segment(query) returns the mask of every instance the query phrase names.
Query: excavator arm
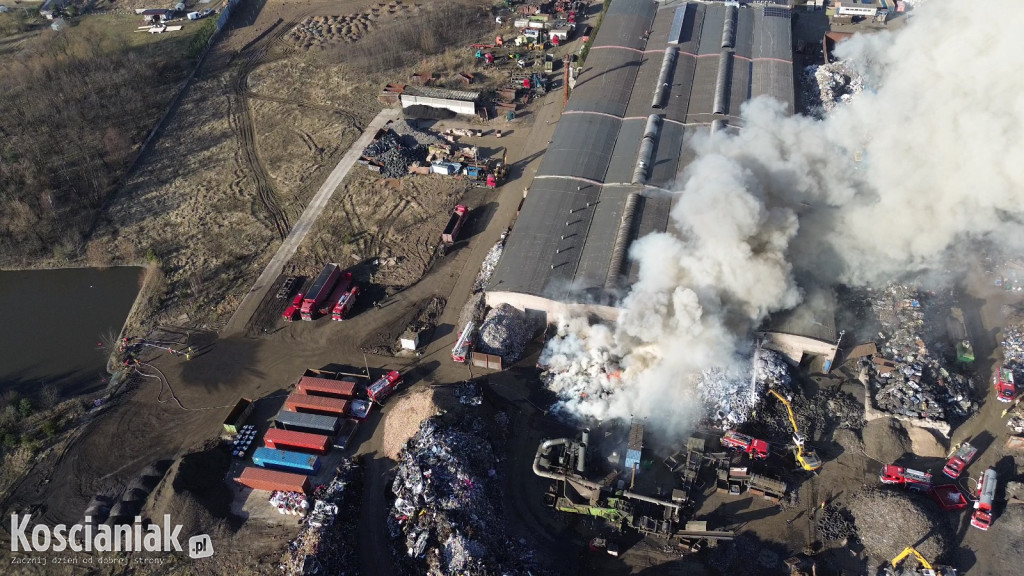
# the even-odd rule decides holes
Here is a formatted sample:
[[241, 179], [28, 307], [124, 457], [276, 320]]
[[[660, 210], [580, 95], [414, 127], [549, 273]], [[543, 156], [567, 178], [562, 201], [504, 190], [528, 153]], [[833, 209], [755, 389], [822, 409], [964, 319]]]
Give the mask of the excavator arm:
[[795, 445], [796, 459], [803, 469], [809, 471], [814, 471], [821, 467], [822, 463], [820, 459], [814, 451], [810, 450], [804, 451], [804, 438], [800, 433], [796, 422], [794, 413], [788, 400], [772, 388], [768, 391], [779, 400], [786, 408], [793, 432], [793, 440]]
[[892, 570], [888, 571], [891, 575], [898, 568], [901, 562], [909, 555], [913, 555], [920, 565], [918, 572], [925, 576], [957, 576], [957, 569], [947, 566], [932, 565], [925, 557], [912, 546], [908, 546], [889, 562]]

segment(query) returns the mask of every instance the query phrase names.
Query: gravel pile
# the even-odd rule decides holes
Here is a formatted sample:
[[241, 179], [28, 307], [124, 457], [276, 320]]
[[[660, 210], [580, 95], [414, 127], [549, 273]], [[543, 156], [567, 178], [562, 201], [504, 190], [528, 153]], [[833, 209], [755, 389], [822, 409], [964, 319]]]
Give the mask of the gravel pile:
[[357, 574], [358, 554], [355, 547], [357, 542], [357, 523], [344, 521], [336, 522], [336, 518], [352, 518], [358, 516], [362, 477], [362, 472], [354, 460], [346, 459], [339, 465], [337, 474], [330, 484], [317, 486], [313, 492], [314, 506], [297, 537], [290, 542], [281, 564], [281, 572], [296, 576], [310, 573], [345, 574]]
[[931, 311], [926, 295], [907, 285], [893, 284], [878, 293], [871, 304], [882, 327], [878, 341], [879, 355], [890, 363], [891, 369], [876, 362], [864, 361], [864, 367], [877, 409], [890, 413], [915, 418], [941, 421], [948, 420], [951, 416], [966, 417], [973, 406], [970, 380], [943, 360], [941, 340], [946, 334], [944, 322], [934, 321], [926, 323], [926, 316], [937, 316], [942, 307], [933, 302]]
[[489, 311], [480, 328], [477, 349], [484, 353], [502, 356], [503, 365], [511, 365], [520, 359], [531, 334], [524, 315], [521, 311], [508, 304], [503, 304]]
[[895, 461], [907, 453], [912, 452], [911, 439], [899, 421], [893, 418], [884, 418], [870, 421], [862, 431], [864, 450], [868, 456], [887, 464]]
[[413, 145], [418, 145], [426, 147], [433, 145], [441, 145], [446, 144], [445, 140], [433, 132], [419, 127], [416, 122], [410, 122], [404, 119], [398, 119], [391, 122], [391, 129], [400, 136], [403, 143], [408, 146]]
[[395, 498], [388, 522], [392, 537], [396, 540], [405, 569], [401, 572], [437, 575], [523, 575], [540, 573], [532, 565], [532, 553], [505, 533], [501, 508], [502, 496], [496, 470], [497, 462], [491, 441], [504, 442], [505, 430], [496, 438], [488, 438], [484, 432], [486, 426], [482, 419], [462, 417], [457, 424], [447, 424], [433, 418], [426, 421], [398, 456], [398, 470], [391, 489]]
[[922, 496], [903, 491], [871, 489], [858, 494], [851, 499], [848, 508], [854, 520], [858, 537], [868, 553], [879, 563], [893, 558], [907, 546], [913, 544], [927, 559], [939, 562], [951, 550], [952, 531], [947, 518], [941, 514], [936, 506]]
[[368, 14], [350, 14], [348, 15], [314, 16], [308, 17], [298, 24], [289, 33], [286, 39], [299, 46], [308, 47], [313, 44], [319, 44], [331, 42], [353, 42], [359, 39], [375, 25]]

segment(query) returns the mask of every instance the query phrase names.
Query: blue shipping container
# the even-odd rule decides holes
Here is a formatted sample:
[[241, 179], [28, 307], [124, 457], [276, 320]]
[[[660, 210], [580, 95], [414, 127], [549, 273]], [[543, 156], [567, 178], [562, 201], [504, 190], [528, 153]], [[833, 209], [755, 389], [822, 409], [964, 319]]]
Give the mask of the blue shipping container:
[[253, 453], [253, 463], [260, 467], [277, 468], [298, 472], [317, 473], [319, 466], [318, 456], [294, 452], [261, 447]]

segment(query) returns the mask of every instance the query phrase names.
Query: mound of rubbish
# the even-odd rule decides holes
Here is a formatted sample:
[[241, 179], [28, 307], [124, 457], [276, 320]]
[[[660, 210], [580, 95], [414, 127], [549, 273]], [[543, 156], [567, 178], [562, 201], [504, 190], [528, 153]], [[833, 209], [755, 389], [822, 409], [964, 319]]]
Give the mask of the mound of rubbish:
[[182, 525], [182, 534], [194, 534], [209, 531], [229, 515], [233, 495], [224, 481], [231, 463], [229, 451], [213, 443], [201, 450], [184, 456], [174, 461], [164, 478], [150, 496], [144, 510], [151, 518], [161, 518], [167, 513], [177, 523]]
[[1004, 332], [1004, 339], [1000, 342], [1005, 363], [1019, 369], [1024, 367], [1024, 324], [1014, 324], [1006, 328]]
[[503, 500], [496, 470], [498, 464], [492, 445], [504, 443], [506, 432], [500, 424], [508, 418], [496, 419], [499, 431], [489, 437], [485, 432], [486, 424], [481, 418], [464, 416], [451, 422], [436, 418], [427, 419], [399, 455], [398, 470], [392, 488], [395, 499], [388, 521], [389, 529], [398, 546], [404, 567], [400, 572], [439, 575], [477, 575], [492, 574], [515, 575], [540, 574], [530, 560], [532, 552], [505, 534], [505, 521], [500, 504]]
[[951, 551], [952, 533], [948, 518], [940, 514], [937, 507], [922, 496], [903, 491], [871, 489], [854, 496], [849, 503], [848, 510], [852, 514], [858, 537], [871, 557], [880, 563], [894, 557], [908, 545], [912, 544], [927, 558], [939, 561]]
[[867, 423], [862, 430], [864, 449], [867, 455], [884, 463], [891, 463], [908, 453], [912, 452], [911, 440], [907, 432], [899, 421], [893, 418], [882, 418]]
[[358, 523], [346, 520], [358, 517], [361, 492], [362, 470], [354, 460], [346, 459], [341, 462], [334, 479], [328, 484], [317, 486], [312, 496], [314, 503], [298, 536], [290, 542], [281, 565], [282, 572], [293, 575], [310, 574], [338, 574], [355, 573], [353, 567], [358, 565], [358, 554], [356, 547], [358, 540]]
[[376, 165], [380, 166], [380, 174], [387, 178], [399, 178], [408, 174], [408, 167], [411, 162], [426, 160], [427, 149], [423, 146], [417, 144], [412, 146], [403, 145], [401, 136], [389, 128], [384, 134], [375, 140], [363, 150], [363, 157], [372, 158]]
[[507, 304], [503, 304], [489, 311], [480, 328], [478, 350], [484, 353], [500, 355], [505, 365], [512, 364], [521, 358], [527, 342], [531, 335], [523, 312]]
[[1024, 525], [1024, 506], [1017, 504], [1007, 507], [997, 520], [1001, 531], [1009, 537], [1002, 540], [999, 546], [997, 556], [1000, 560], [999, 564], [1003, 566], [1019, 566], [1024, 565]]

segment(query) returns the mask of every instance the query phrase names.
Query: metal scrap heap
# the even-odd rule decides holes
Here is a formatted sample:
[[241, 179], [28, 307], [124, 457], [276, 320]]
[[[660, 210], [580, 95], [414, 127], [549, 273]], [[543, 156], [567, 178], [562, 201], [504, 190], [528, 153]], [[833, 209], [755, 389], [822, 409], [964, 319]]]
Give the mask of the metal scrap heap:
[[1024, 324], [1016, 324], [1007, 327], [1004, 332], [1004, 336], [1001, 342], [1001, 347], [1005, 364], [1012, 366], [1015, 371], [1020, 371], [1024, 366]]
[[[433, 418], [424, 421], [416, 435], [411, 439], [399, 455], [398, 471], [392, 486], [395, 499], [388, 523], [392, 535], [398, 542], [406, 563], [406, 573], [423, 573], [431, 575], [481, 575], [488, 574], [521, 575], [542, 573], [532, 566], [531, 552], [506, 535], [500, 505], [502, 498], [496, 470], [497, 462], [490, 439], [484, 435], [485, 423], [481, 418], [462, 418], [457, 423], [447, 424]], [[508, 418], [495, 418], [503, 441]]]
[[867, 365], [867, 375], [877, 408], [893, 414], [938, 421], [948, 420], [950, 416], [966, 417], [972, 407], [971, 386], [968, 378], [944, 362], [933, 336], [926, 332], [930, 327], [926, 324], [927, 302], [918, 290], [904, 284], [893, 284], [881, 291], [872, 301], [872, 307], [883, 327], [879, 335], [879, 357]]
[[358, 566], [358, 556], [355, 548], [357, 523], [349, 521], [335, 522], [336, 517], [358, 518], [361, 475], [361, 470], [353, 460], [344, 460], [339, 466], [336, 476], [329, 484], [317, 486], [313, 494], [314, 505], [297, 537], [290, 543], [281, 565], [282, 572], [294, 576], [303, 576], [307, 574], [355, 574], [354, 566]]
[[521, 358], [526, 344], [531, 336], [524, 314], [519, 310], [507, 304], [503, 304], [489, 311], [481, 327], [478, 348], [483, 353], [500, 355], [503, 362], [510, 365]]
[[415, 161], [423, 161], [426, 157], [426, 150], [422, 145], [416, 144], [409, 146], [403, 145], [401, 136], [389, 129], [364, 149], [362, 157], [373, 160], [375, 166], [379, 166], [381, 175], [387, 178], [398, 178], [408, 174], [408, 166]]

